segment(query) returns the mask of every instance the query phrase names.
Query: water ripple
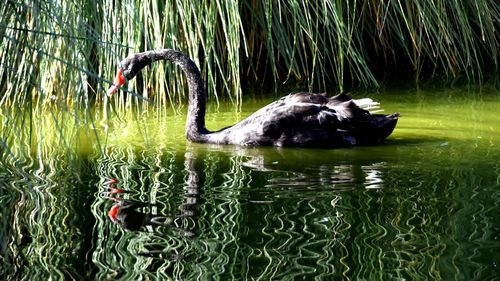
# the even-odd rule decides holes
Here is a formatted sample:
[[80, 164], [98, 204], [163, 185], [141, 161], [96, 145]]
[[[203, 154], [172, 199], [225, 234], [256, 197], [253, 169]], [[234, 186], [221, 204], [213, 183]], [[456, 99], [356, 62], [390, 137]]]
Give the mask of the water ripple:
[[[500, 201], [500, 168], [498, 161], [497, 133], [490, 128], [496, 124], [476, 111], [468, 115], [477, 105], [467, 105], [455, 118], [472, 118], [477, 124], [467, 124], [466, 130], [459, 130], [459, 121], [430, 122], [443, 115], [439, 110], [418, 104], [409, 110], [387, 146], [331, 150], [276, 149], [272, 148], [252, 149], [229, 146], [214, 146], [180, 143], [172, 146], [159, 138], [170, 132], [155, 132], [139, 146], [116, 141], [137, 129], [137, 123], [127, 124], [124, 134], [110, 134], [110, 140], [102, 149], [76, 156], [58, 137], [42, 135], [43, 131], [34, 127], [33, 147], [28, 136], [19, 133], [6, 143], [22, 143], [27, 149], [13, 146], [0, 171], [0, 275], [7, 280], [42, 280], [55, 279], [102, 280], [117, 279], [138, 280], [147, 279], [170, 280], [336, 280], [495, 280], [498, 275], [500, 230], [498, 220]], [[441, 100], [437, 105], [456, 108]], [[480, 108], [492, 108], [488, 103], [479, 103]], [[52, 125], [47, 129], [61, 131]], [[432, 137], [420, 136], [432, 132]], [[53, 144], [61, 143], [61, 149]]]

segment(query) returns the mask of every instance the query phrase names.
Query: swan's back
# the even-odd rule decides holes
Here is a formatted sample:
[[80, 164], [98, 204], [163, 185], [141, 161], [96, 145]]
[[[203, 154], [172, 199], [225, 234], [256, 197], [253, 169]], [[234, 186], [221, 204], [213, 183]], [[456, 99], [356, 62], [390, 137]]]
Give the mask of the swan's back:
[[342, 94], [332, 97], [328, 97], [324, 94], [316, 94], [301, 92], [286, 96], [262, 108], [244, 120], [225, 130], [214, 133], [214, 142], [237, 144], [251, 146], [269, 145], [278, 146], [321, 147], [342, 147], [356, 145], [378, 144], [391, 134], [397, 122], [399, 114], [384, 115], [378, 114], [371, 114], [367, 109], [378, 109], [378, 104], [370, 99], [354, 100], [347, 94]]

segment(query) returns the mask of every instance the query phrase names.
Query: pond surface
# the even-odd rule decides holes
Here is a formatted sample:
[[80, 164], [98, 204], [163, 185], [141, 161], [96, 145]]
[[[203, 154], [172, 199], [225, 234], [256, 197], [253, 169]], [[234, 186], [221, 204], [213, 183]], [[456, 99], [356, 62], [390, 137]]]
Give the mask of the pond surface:
[[[0, 169], [0, 274], [4, 280], [86, 279], [91, 280], [363, 280], [492, 280], [500, 275], [500, 92], [492, 90], [458, 90], [389, 91], [374, 95], [387, 113], [399, 111], [402, 115], [394, 134], [381, 146], [329, 150], [309, 149], [248, 148], [187, 143], [184, 139], [184, 117], [170, 112], [131, 113], [89, 112], [80, 115], [68, 112], [71, 117], [48, 110], [45, 118], [2, 112], [2, 138], [3, 160]], [[231, 124], [264, 105], [267, 101], [247, 101], [237, 113], [230, 106], [212, 107], [207, 117], [208, 128], [214, 129]], [[60, 120], [74, 120], [68, 125]], [[78, 117], [87, 121], [74, 122]]]

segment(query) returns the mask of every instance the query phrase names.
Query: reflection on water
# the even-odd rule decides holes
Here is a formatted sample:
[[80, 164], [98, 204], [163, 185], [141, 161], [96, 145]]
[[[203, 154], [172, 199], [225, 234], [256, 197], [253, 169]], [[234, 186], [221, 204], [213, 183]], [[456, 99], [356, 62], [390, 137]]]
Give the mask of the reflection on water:
[[383, 162], [379, 163], [374, 163], [366, 166], [343, 164], [335, 166], [327, 165], [322, 165], [313, 169], [309, 168], [305, 172], [299, 173], [287, 173], [282, 177], [278, 176], [269, 180], [265, 187], [271, 188], [282, 187], [290, 187], [307, 189], [330, 188], [335, 191], [346, 191], [353, 190], [357, 188], [383, 188], [383, 182], [382, 171], [384, 166]]
[[[142, 155], [135, 165], [130, 165], [130, 155], [122, 155], [119, 151], [109, 154], [119, 156], [112, 159], [106, 159], [101, 163], [115, 163], [108, 171], [104, 166], [97, 170], [103, 171], [102, 178], [108, 178], [116, 173], [132, 175], [127, 183], [121, 181], [104, 184], [105, 192], [96, 200], [96, 207], [101, 204], [111, 206], [103, 209], [110, 219], [117, 224], [106, 224], [106, 228], [114, 228], [119, 237], [100, 236], [103, 248], [116, 250], [103, 252], [100, 260], [129, 260], [134, 263], [123, 268], [142, 268], [143, 272], [135, 270], [128, 272], [127, 278], [137, 278], [147, 272], [160, 272], [169, 278], [189, 280], [201, 276], [205, 279], [212, 279], [217, 275], [225, 279], [256, 278], [282, 278], [316, 273], [316, 257], [325, 256], [326, 260], [319, 264], [331, 274], [337, 270], [338, 256], [333, 250], [338, 246], [345, 247], [336, 237], [342, 237], [351, 224], [343, 220], [345, 210], [341, 207], [342, 197], [334, 191], [343, 190], [340, 186], [354, 184], [362, 188], [381, 182], [383, 164], [363, 165], [326, 165], [297, 167], [284, 161], [296, 161], [300, 153], [288, 154], [282, 151], [264, 151], [253, 149], [229, 148], [213, 148], [206, 150], [204, 146], [192, 145], [184, 155], [166, 155], [157, 162], [157, 155]], [[120, 184], [148, 188], [141, 183], [147, 183], [151, 188], [135, 194], [119, 188]], [[117, 268], [107, 264], [102, 269], [104, 276], [111, 274], [104, 269]], [[251, 168], [242, 163], [256, 163], [256, 157], [260, 164]], [[164, 183], [164, 189], [153, 188]], [[116, 239], [125, 242], [116, 244]], [[294, 204], [286, 203], [286, 198]], [[159, 259], [154, 263], [151, 258]]]
[[[183, 120], [145, 124], [141, 132], [149, 138], [134, 135], [132, 142], [128, 137], [139, 125], [133, 122], [109, 128], [107, 143], [102, 143], [103, 148], [80, 154], [68, 154], [69, 145], [60, 151], [51, 143], [51, 137], [38, 139], [44, 129], [32, 128], [36, 135], [31, 138], [16, 134], [17, 141], [38, 143], [29, 151], [22, 151], [21, 146], [12, 146], [11, 161], [5, 161], [0, 171], [0, 276], [7, 280], [85, 279], [98, 280], [138, 280], [142, 279], [189, 280], [302, 279], [395, 280], [492, 280], [499, 275], [499, 233], [500, 179], [498, 117], [500, 99], [446, 96], [429, 100], [424, 97], [400, 95], [383, 100], [388, 111], [400, 110], [404, 114], [394, 135], [385, 146], [334, 150], [251, 148], [190, 144], [170, 136], [182, 130]], [[208, 116], [213, 127], [216, 117]]]
[[[428, 277], [445, 278], [451, 274], [460, 279], [463, 274], [456, 264], [465, 262], [474, 274], [487, 275], [487, 267], [470, 256], [461, 254], [466, 250], [473, 251], [461, 237], [460, 229], [467, 220], [458, 214], [472, 211], [483, 214], [484, 206], [477, 210], [472, 206], [459, 206], [456, 202], [464, 202], [464, 198], [454, 195], [457, 189], [463, 190], [467, 199], [469, 186], [476, 186], [474, 173], [462, 175], [468, 168], [452, 167], [440, 170], [429, 169], [415, 170], [413, 166], [403, 167], [386, 162], [371, 162], [355, 156], [354, 164], [317, 163], [312, 159], [300, 157], [301, 153], [270, 149], [210, 148], [193, 144], [185, 154], [163, 155], [158, 162], [158, 155], [144, 155], [136, 161], [141, 165], [115, 166], [123, 174], [136, 175], [128, 185], [142, 187], [138, 182], [148, 182], [151, 187], [135, 197], [143, 197], [142, 206], [148, 206], [148, 217], [159, 217], [179, 220], [174, 226], [182, 232], [150, 227], [138, 236], [121, 227], [119, 240], [126, 242], [107, 259], [135, 261], [122, 268], [133, 279], [152, 271], [164, 277], [183, 279], [203, 278], [240, 279], [244, 278], [281, 279], [309, 276], [328, 278], [343, 276], [350, 279], [424, 279]], [[472, 232], [482, 232], [494, 226], [492, 216], [482, 230], [477, 224]], [[117, 159], [104, 161], [108, 163], [128, 162], [128, 156], [121, 156]], [[102, 243], [116, 243], [117, 236], [111, 238], [102, 236]], [[354, 157], [357, 151], [329, 152], [335, 155], [346, 153]], [[324, 151], [316, 151], [309, 154], [326, 155]], [[139, 172], [129, 167], [141, 167]], [[152, 188], [164, 184], [164, 189]], [[182, 222], [178, 218], [190, 219]], [[141, 247], [130, 247], [130, 243]], [[190, 235], [184, 234], [188, 228]], [[301, 165], [291, 164], [300, 161]]]

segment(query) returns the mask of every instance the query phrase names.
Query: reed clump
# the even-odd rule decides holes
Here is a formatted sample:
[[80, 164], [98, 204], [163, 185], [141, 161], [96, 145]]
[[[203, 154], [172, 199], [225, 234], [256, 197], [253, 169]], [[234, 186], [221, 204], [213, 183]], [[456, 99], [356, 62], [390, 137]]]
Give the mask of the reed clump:
[[[453, 1], [444, 0], [422, 1], [403, 1], [399, 0], [379, 1], [358, 0], [342, 1], [335, 0], [319, 1], [284, 0], [248, 1], [175, 1], [139, 0], [33, 1], [8, 0], [0, 9], [0, 106], [33, 102], [34, 109], [42, 109], [56, 99], [63, 106], [87, 106], [103, 100], [105, 91], [120, 59], [132, 52], [168, 47], [184, 51], [200, 66], [208, 85], [209, 96], [213, 99], [225, 98], [239, 104], [245, 87], [280, 87], [285, 84], [303, 83], [310, 90], [333, 92], [358, 87], [370, 88], [402, 79], [418, 83], [439, 77], [450, 80], [461, 78], [473, 83], [482, 82], [490, 71], [498, 73], [500, 41], [498, 30], [500, 23], [500, 7], [497, 0]], [[157, 64], [142, 75], [130, 88], [132, 94], [154, 99], [156, 105], [179, 104], [185, 99], [182, 73], [167, 65]]]

